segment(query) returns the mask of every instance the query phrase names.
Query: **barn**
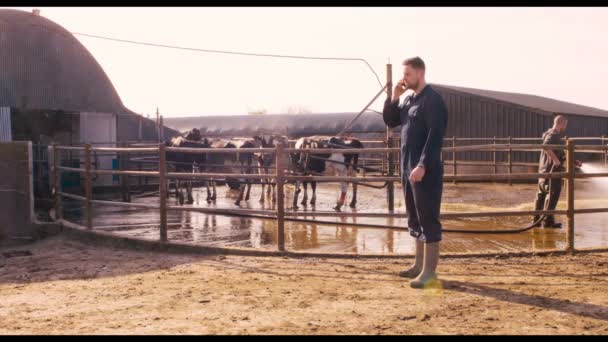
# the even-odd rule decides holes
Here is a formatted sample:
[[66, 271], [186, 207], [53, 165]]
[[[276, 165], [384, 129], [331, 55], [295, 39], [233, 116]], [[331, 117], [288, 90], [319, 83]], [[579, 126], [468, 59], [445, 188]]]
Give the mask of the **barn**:
[[[452, 146], [451, 138], [505, 138], [512, 137], [514, 143], [538, 143], [542, 133], [552, 126], [553, 116], [560, 114], [565, 115], [570, 119], [566, 135], [570, 137], [600, 137], [608, 135], [608, 111], [534, 95], [503, 92], [438, 84], [431, 84], [443, 97], [449, 112], [448, 128], [443, 146]], [[358, 113], [314, 113], [312, 114], [280, 114], [225, 116], [209, 116], [170, 118], [166, 120], [167, 125], [181, 131], [197, 127], [207, 136], [249, 136], [261, 132], [273, 132], [283, 134], [293, 138], [309, 135], [333, 135], [342, 130]], [[386, 127], [379, 112], [367, 111], [356, 121], [348, 131], [350, 135], [365, 139], [385, 139]], [[492, 162], [494, 157], [492, 152], [458, 152], [457, 160], [475, 162]], [[538, 159], [538, 152], [512, 152], [512, 163], [536, 163]], [[457, 141], [457, 146], [489, 143], [482, 140]], [[507, 153], [500, 152], [496, 154], [497, 162], [507, 162]], [[598, 157], [590, 154], [576, 155], [577, 159], [588, 160]], [[399, 139], [398, 126], [394, 131], [394, 138]], [[598, 144], [600, 140], [584, 142], [588, 144]], [[536, 140], [516, 140], [520, 138], [531, 138]], [[528, 166], [528, 171], [533, 171], [533, 166]], [[451, 172], [449, 166], [445, 172]]]
[[[158, 141], [160, 135], [167, 138], [178, 133], [168, 128], [159, 134], [156, 122], [137, 114], [125, 107], [107, 75], [87, 49], [68, 31], [59, 25], [41, 16], [38, 11], [28, 12], [3, 8], [0, 12], [0, 103], [0, 141], [31, 141], [33, 145], [35, 181], [37, 195], [48, 189], [48, 167], [44, 163], [48, 161], [47, 146], [54, 143], [62, 145], [75, 145], [90, 143], [100, 146], [113, 146], [126, 141]], [[116, 157], [111, 155], [97, 157], [98, 167], [110, 169], [116, 166]], [[119, 179], [108, 174], [95, 178], [95, 185], [114, 185]], [[78, 186], [80, 177], [68, 173], [63, 180], [64, 186]], [[82, 161], [77, 155], [68, 161], [68, 165], [78, 167]]]

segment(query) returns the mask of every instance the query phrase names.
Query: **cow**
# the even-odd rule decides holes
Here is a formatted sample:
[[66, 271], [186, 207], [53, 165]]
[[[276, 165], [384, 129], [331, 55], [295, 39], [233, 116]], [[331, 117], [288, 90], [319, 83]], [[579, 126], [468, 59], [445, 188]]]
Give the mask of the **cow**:
[[[236, 155], [236, 164], [239, 168], [240, 174], [253, 174], [255, 169], [254, 158], [254, 152], [238, 152]], [[251, 179], [239, 179], [239, 195], [235, 203], [239, 207], [244, 195], [244, 201], [248, 201], [250, 197], [251, 183]], [[236, 148], [240, 149], [261, 147], [261, 141], [254, 139], [239, 139], [237, 138], [230, 141]], [[246, 187], [246, 193], [244, 192]]]
[[[290, 154], [290, 158], [293, 168], [299, 173], [303, 175], [319, 174], [345, 176], [353, 176], [357, 171], [357, 166], [359, 155], [358, 153], [313, 153], [295, 152]], [[326, 137], [327, 136], [313, 136], [309, 137], [303, 137], [297, 140], [295, 146], [296, 149], [354, 148], [363, 148], [363, 144], [358, 140], [354, 138]], [[340, 187], [341, 191], [336, 205], [333, 209], [339, 212], [344, 204], [348, 187], [348, 182], [340, 182]], [[298, 209], [297, 203], [300, 190], [300, 182], [296, 180], [293, 204], [293, 208]], [[357, 184], [353, 182], [353, 196], [349, 206], [352, 208], [356, 208]], [[316, 202], [316, 181], [311, 181], [312, 195], [310, 204], [314, 206]], [[304, 182], [304, 192], [303, 199], [301, 203], [306, 206], [307, 196], [307, 182]]]
[[[209, 153], [206, 158], [207, 162], [205, 169], [206, 172], [215, 173], [228, 173], [232, 172], [232, 166], [235, 160], [235, 155], [232, 153]], [[206, 183], [207, 197], [207, 202], [215, 201], [217, 197], [216, 192], [216, 182], [213, 177]], [[228, 140], [216, 138], [210, 141], [210, 147], [215, 149], [230, 148], [235, 148], [235, 145]], [[210, 191], [210, 184], [212, 187], [212, 195]], [[232, 183], [227, 182], [229, 186]]]
[[[257, 164], [259, 175], [271, 175], [270, 168], [275, 160], [277, 155], [273, 152], [257, 152], [253, 154]], [[269, 134], [261, 134], [263, 135], [254, 136], [254, 140], [258, 142], [262, 148], [275, 148], [277, 143], [284, 143], [287, 141], [287, 137], [279, 135]], [[270, 197], [270, 195], [272, 190], [272, 203], [276, 202], [276, 181], [272, 178], [261, 179], [262, 190], [261, 190], [259, 202], [264, 204], [264, 190], [266, 184], [267, 186], [266, 197]]]
[[[166, 153], [166, 159], [170, 169], [174, 172], [190, 172], [188, 173], [200, 172], [200, 167], [206, 163], [206, 153], [190, 153], [170, 151]], [[206, 138], [202, 138], [199, 130], [195, 128], [180, 136], [172, 138], [165, 142], [165, 146], [169, 147], [202, 148], [206, 148], [210, 147], [210, 141]], [[175, 183], [176, 197], [181, 205], [184, 203], [184, 197], [182, 191], [182, 180], [177, 179]], [[190, 179], [185, 182], [187, 194], [187, 203], [191, 205], [194, 201], [192, 195], [192, 183]]]
[[[219, 173], [234, 173], [235, 168], [238, 174], [253, 174], [253, 170], [255, 169], [253, 152], [240, 152], [234, 153], [210, 153], [207, 158], [208, 164], [208, 171]], [[261, 147], [261, 141], [249, 138], [234, 138], [229, 140], [221, 139], [216, 139], [210, 142], [212, 148], [252, 148]], [[236, 177], [226, 177], [226, 184], [233, 190], [239, 190], [239, 194], [235, 204], [239, 206], [243, 198], [245, 201], [249, 200], [251, 187], [251, 180], [239, 179]], [[213, 194], [212, 199], [215, 200], [216, 194], [215, 182], [212, 178]]]

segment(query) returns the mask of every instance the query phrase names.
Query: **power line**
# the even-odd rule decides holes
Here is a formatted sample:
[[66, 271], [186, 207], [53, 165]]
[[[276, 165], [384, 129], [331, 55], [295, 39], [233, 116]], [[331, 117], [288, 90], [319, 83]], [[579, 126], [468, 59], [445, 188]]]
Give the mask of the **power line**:
[[384, 87], [377, 74], [368, 62], [362, 58], [351, 58], [329, 57], [304, 56], [272, 54], [250, 53], [233, 51], [217, 50], [183, 47], [170, 45], [151, 43], [120, 39], [74, 32], [71, 34], [95, 38], [128, 43], [150, 46], [169, 48], [192, 51], [212, 53], [217, 53], [248, 56], [284, 58], [305, 59], [328, 60], [360, 61], [365, 63], [375, 76], [381, 87]]

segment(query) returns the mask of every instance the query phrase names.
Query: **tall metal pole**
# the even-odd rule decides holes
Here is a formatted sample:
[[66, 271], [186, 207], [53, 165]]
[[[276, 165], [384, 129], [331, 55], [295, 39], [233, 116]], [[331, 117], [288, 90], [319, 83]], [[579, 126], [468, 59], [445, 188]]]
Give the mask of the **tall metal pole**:
[[85, 187], [86, 205], [86, 209], [87, 229], [91, 230], [93, 229], [93, 225], [92, 198], [92, 178], [91, 169], [92, 165], [91, 160], [91, 144], [85, 144]]
[[166, 173], [166, 159], [165, 146], [162, 142], [159, 145], [159, 181], [160, 203], [160, 240], [163, 242], [167, 242], [167, 204]]
[[[394, 182], [388, 182], [387, 187], [387, 191], [388, 211], [392, 213], [394, 210]], [[386, 90], [389, 101], [393, 100], [392, 99], [392, 64], [386, 64], [387, 81], [387, 85]], [[386, 156], [387, 161], [388, 165], [387, 172], [388, 176], [393, 176], [394, 172], [394, 168], [393, 153], [388, 152]], [[391, 128], [387, 126], [386, 131], [386, 139], [387, 147], [389, 148], [393, 147], [392, 130]]]
[[[495, 149], [493, 151], [493, 158], [494, 170], [494, 174], [497, 174], [497, 157], [496, 153], [497, 153]], [[496, 142], [496, 136], [494, 136], [493, 139], [493, 143], [495, 146]]]
[[285, 251], [285, 236], [284, 219], [285, 215], [284, 200], [284, 169], [285, 167], [283, 162], [284, 158], [284, 151], [285, 145], [282, 141], [276, 145], [276, 153], [275, 157], [276, 159], [276, 175], [277, 197], [277, 218], [278, 240], [278, 250], [282, 252]]
[[[130, 180], [128, 175], [120, 175], [121, 190], [124, 203], [125, 202], [131, 202], [130, 189], [129, 184]], [[129, 166], [128, 162], [130, 158], [129, 152], [118, 152], [119, 167], [117, 168], [120, 170], [128, 170]], [[121, 142], [119, 145], [124, 148], [128, 147], [128, 144], [125, 142]], [[137, 163], [140, 165], [142, 163]]]
[[160, 130], [159, 125], [160, 123], [159, 110], [157, 106], [156, 113], [156, 117], [157, 135], [158, 140], [159, 144], [161, 140], [160, 137]]
[[[510, 135], [508, 138], [508, 144], [509, 148], [508, 153], [508, 172], [510, 176], [512, 173], [512, 147], [511, 149], [512, 142], [512, 138]], [[513, 179], [509, 178], [509, 185], [512, 185], [512, 180]]]
[[62, 220], [63, 216], [61, 201], [61, 195], [58, 193], [61, 192], [61, 172], [58, 167], [60, 166], [60, 152], [57, 147], [57, 143], [53, 143], [53, 174], [54, 184], [55, 216], [56, 220]]
[[603, 158], [604, 166], [606, 167], [608, 159], [608, 149], [605, 142], [605, 136], [603, 135], [602, 134], [601, 143], [604, 149]]
[[160, 141], [163, 142], [164, 140], [164, 128], [163, 117], [164, 116], [160, 115], [159, 124], [159, 131]]
[[[456, 153], [455, 149], [453, 149], [452, 154], [453, 173], [454, 176], [458, 175], [457, 174], [457, 164]], [[455, 148], [456, 146], [456, 136], [453, 136], [452, 139], [452, 147]], [[453, 179], [453, 184], [456, 184], [456, 178]]]
[[139, 116], [138, 121], [138, 141], [141, 142], [142, 140], [142, 126], [143, 116]]

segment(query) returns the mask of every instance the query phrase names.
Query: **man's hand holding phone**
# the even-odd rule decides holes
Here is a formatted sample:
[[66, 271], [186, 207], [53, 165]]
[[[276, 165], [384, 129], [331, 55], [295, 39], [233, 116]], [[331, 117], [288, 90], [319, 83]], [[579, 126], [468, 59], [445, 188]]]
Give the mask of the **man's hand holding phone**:
[[392, 99], [394, 100], [392, 101], [397, 101], [401, 95], [405, 93], [408, 88], [408, 86], [404, 79], [400, 79], [396, 84], [394, 88], [393, 95]]

